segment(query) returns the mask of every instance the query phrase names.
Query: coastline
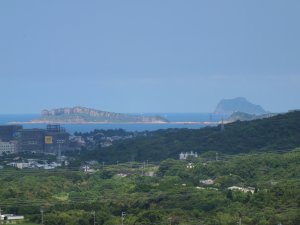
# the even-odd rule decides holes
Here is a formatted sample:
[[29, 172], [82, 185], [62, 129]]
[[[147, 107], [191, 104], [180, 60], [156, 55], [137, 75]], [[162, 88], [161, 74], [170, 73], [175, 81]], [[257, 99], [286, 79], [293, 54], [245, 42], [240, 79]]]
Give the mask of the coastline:
[[221, 123], [221, 121], [213, 122], [206, 121], [200, 122], [75, 122], [55, 121], [38, 121], [20, 122], [13, 121], [8, 123], [9, 124], [53, 124], [72, 125], [79, 125], [98, 124], [137, 124], [152, 125], [150, 124], [157, 125], [165, 125], [163, 124], [169, 125], [173, 125], [171, 124], [177, 125], [175, 124], [182, 125], [217, 125]]

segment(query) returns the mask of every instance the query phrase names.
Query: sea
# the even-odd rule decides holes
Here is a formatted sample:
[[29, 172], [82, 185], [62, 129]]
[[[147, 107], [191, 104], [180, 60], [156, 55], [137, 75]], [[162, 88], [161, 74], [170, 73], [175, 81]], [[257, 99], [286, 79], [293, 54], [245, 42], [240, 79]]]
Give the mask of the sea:
[[[65, 124], [61, 125], [70, 133], [79, 132], [88, 132], [92, 131], [96, 129], [102, 129], [106, 130], [111, 129], [123, 129], [127, 131], [135, 131], [139, 132], [144, 131], [153, 131], [162, 129], [177, 128], [198, 129], [208, 125], [200, 124], [176, 124], [172, 123], [160, 124], [123, 124], [111, 123], [113, 124]], [[171, 122], [216, 122], [221, 120], [222, 116], [209, 113], [141, 113], [139, 114], [133, 114], [133, 115], [156, 116], [161, 116], [165, 118]], [[28, 122], [41, 116], [37, 114], [11, 114], [9, 115], [0, 115], [0, 125], [6, 125], [12, 122], [17, 123]], [[47, 124], [22, 124], [24, 129], [33, 128], [46, 128]]]

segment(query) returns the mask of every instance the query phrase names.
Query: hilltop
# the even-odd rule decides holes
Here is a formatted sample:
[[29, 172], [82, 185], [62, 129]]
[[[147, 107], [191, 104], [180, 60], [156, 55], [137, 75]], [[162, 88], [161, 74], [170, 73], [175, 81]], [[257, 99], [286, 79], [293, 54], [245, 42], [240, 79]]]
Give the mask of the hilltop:
[[229, 118], [225, 119], [228, 121], [233, 122], [238, 120], [243, 121], [247, 121], [259, 119], [267, 118], [278, 115], [274, 113], [261, 114], [261, 115], [250, 114], [242, 112], [235, 112], [231, 114]]
[[254, 104], [250, 102], [245, 98], [241, 97], [236, 97], [238, 98], [228, 99], [224, 99], [219, 102], [214, 112], [216, 114], [221, 114], [230, 115], [235, 112], [240, 112], [249, 114], [260, 115], [268, 113], [267, 111], [266, 111], [259, 105]]
[[207, 127], [195, 130], [187, 129], [173, 129], [161, 130], [153, 132], [148, 132], [147, 137], [141, 137], [136, 139], [121, 141], [107, 148], [101, 148], [90, 152], [84, 157], [87, 159], [95, 159], [106, 162], [127, 161], [135, 160], [140, 161], [148, 160], [151, 161], [160, 161], [169, 158], [178, 158], [179, 152], [187, 152], [194, 151], [200, 154], [208, 152], [217, 152], [227, 154], [234, 154], [254, 152], [259, 152], [283, 150], [289, 150], [300, 146], [300, 111], [296, 111], [274, 116], [269, 118], [259, 119], [251, 121], [241, 121], [225, 124], [225, 130], [221, 131], [220, 126], [214, 127]]
[[164, 123], [169, 121], [159, 116], [147, 116], [131, 115], [127, 114], [110, 112], [98, 110], [79, 106], [71, 108], [58, 108], [50, 110], [43, 110], [40, 118], [31, 121], [37, 123]]

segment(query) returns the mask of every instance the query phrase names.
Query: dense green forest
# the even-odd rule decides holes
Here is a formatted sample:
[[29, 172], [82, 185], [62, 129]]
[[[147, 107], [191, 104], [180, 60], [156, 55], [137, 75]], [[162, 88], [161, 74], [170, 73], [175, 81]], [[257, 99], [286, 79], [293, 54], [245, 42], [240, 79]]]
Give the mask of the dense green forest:
[[178, 158], [179, 152], [187, 152], [194, 151], [200, 154], [211, 151], [218, 152], [222, 154], [231, 154], [255, 152], [262, 152], [278, 150], [289, 150], [300, 146], [300, 110], [268, 118], [251, 121], [239, 121], [231, 123], [225, 125], [224, 131], [221, 131], [220, 126], [216, 127], [208, 127], [196, 130], [188, 129], [173, 129], [161, 130], [153, 132], [148, 132], [146, 137], [140, 137], [115, 143], [111, 147], [105, 148], [98, 147], [96, 150], [89, 152], [83, 157], [87, 160], [90, 159], [96, 159], [100, 161], [104, 161], [109, 163], [133, 161], [147, 161], [157, 162], [169, 158]]
[[[121, 213], [125, 211], [124, 224], [133, 225], [170, 224], [175, 225], [220, 225], [235, 224], [239, 221], [244, 224], [274, 225], [272, 224], [296, 225], [300, 224], [300, 149], [296, 149], [286, 153], [267, 153], [231, 156], [215, 161], [208, 160], [206, 156], [184, 160], [167, 159], [156, 165], [152, 164], [139, 165], [130, 163], [101, 167], [101, 165], [95, 165], [99, 170], [91, 174], [78, 171], [74, 168], [63, 169], [50, 171], [25, 169], [21, 170], [6, 168], [0, 170], [0, 206], [3, 211], [25, 215], [26, 221], [40, 225], [41, 221], [40, 208], [44, 209], [44, 225], [86, 225], [94, 223], [94, 211], [97, 225], [114, 225], [121, 224]], [[227, 189], [232, 186], [247, 187], [255, 188], [253, 193]], [[212, 179], [214, 184], [204, 184], [199, 181]], [[155, 176], [150, 176], [151, 172], [155, 172]]]

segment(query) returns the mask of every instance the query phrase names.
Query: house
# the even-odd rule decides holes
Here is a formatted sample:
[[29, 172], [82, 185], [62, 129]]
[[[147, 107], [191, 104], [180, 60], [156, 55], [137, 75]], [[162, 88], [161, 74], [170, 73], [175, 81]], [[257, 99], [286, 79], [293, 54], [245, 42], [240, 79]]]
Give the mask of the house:
[[86, 173], [94, 173], [97, 171], [94, 169], [90, 168], [90, 166], [86, 165], [82, 167], [83, 171]]
[[196, 185], [196, 189], [200, 190], [204, 190], [205, 188], [197, 186]]
[[241, 191], [245, 193], [248, 193], [249, 192], [253, 194], [255, 192], [255, 188], [251, 187], [244, 188], [244, 187], [233, 186], [228, 188], [230, 190], [236, 190]]
[[191, 151], [189, 154], [189, 152], [183, 153], [182, 151], [179, 155], [179, 159], [181, 160], [185, 160], [189, 157], [193, 157], [197, 158], [198, 157], [198, 153], [196, 152]]
[[145, 176], [152, 177], [155, 175], [154, 171], [149, 171], [145, 173]]
[[24, 216], [11, 214], [0, 214], [0, 224], [2, 224], [2, 221], [6, 221], [3, 223], [8, 224], [15, 224], [20, 222], [24, 220]]
[[208, 180], [200, 180], [200, 184], [201, 183], [205, 185], [213, 185], [214, 184], [214, 180], [210, 179], [206, 179]]
[[30, 166], [30, 164], [29, 163], [19, 162], [11, 162], [13, 163], [8, 163], [7, 165], [18, 168], [19, 169], [29, 168]]
[[123, 178], [128, 176], [128, 174], [123, 173], [119, 173], [115, 176], [122, 177]]

